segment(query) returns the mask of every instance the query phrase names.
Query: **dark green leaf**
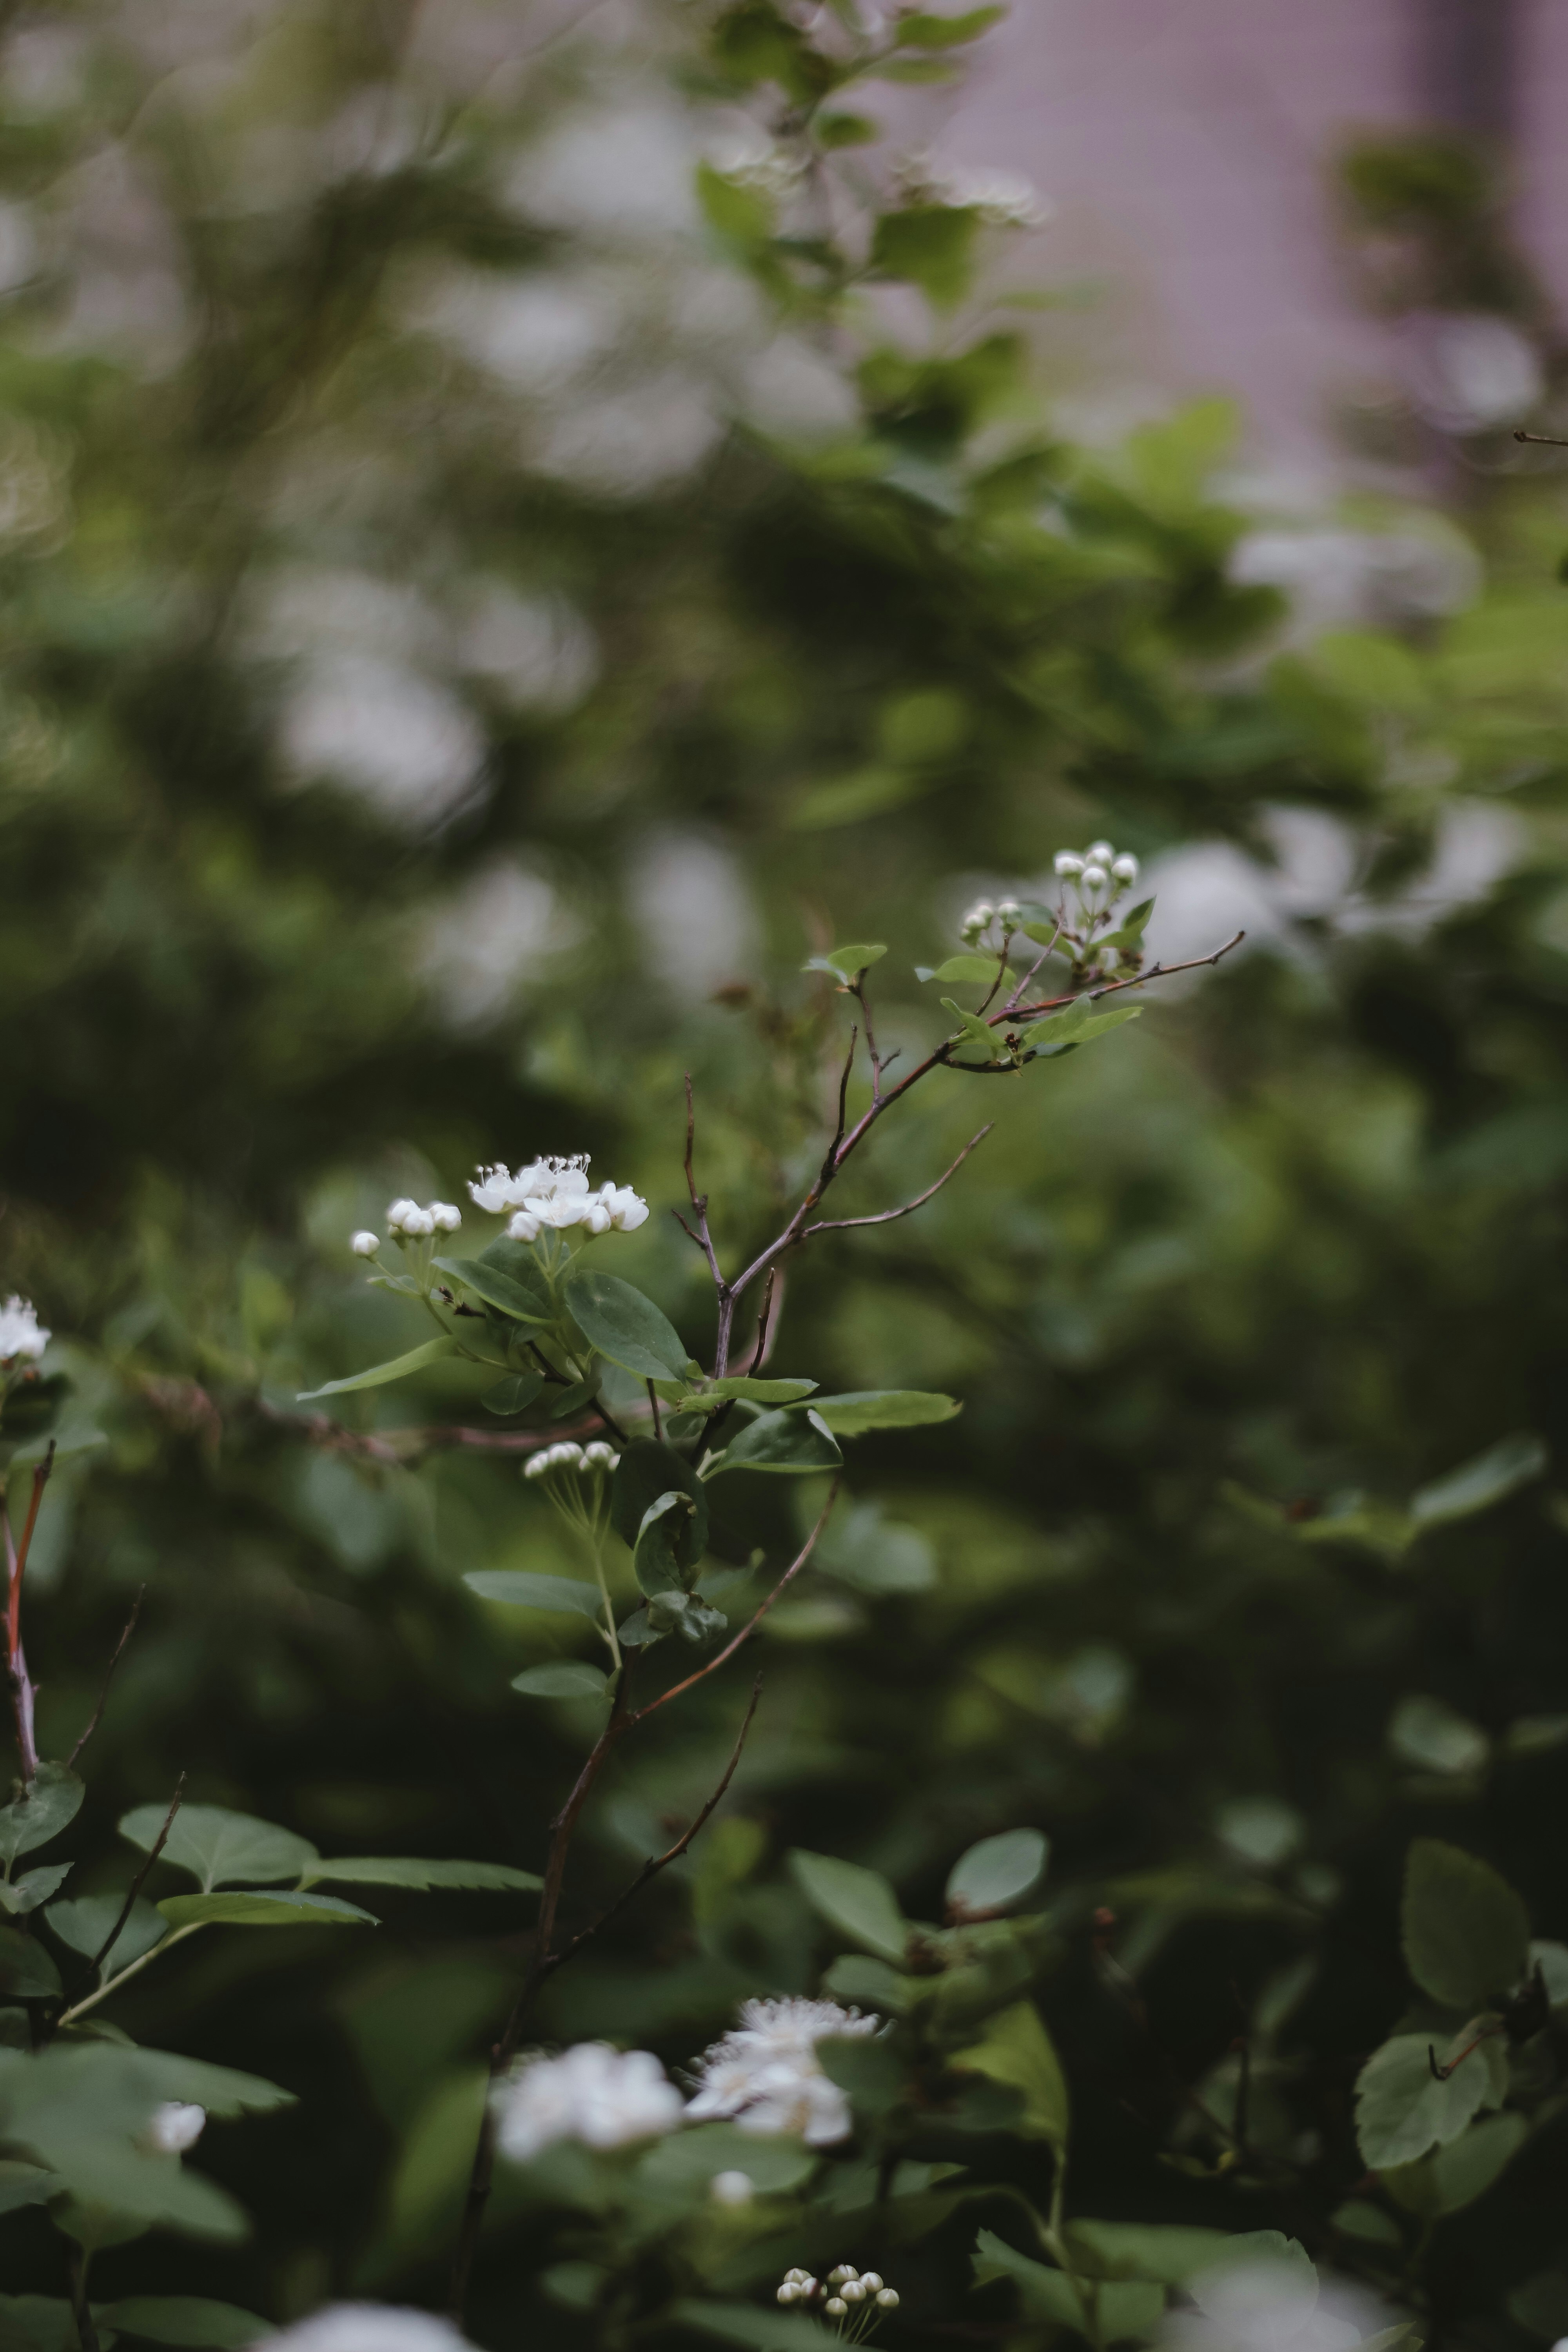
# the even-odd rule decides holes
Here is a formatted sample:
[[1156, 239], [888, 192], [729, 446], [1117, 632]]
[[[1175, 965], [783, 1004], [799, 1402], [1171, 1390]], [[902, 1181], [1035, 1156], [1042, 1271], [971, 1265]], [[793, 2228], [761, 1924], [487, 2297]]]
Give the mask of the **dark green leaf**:
[[69, 1862], [35, 1868], [10, 1881], [0, 1880], [0, 1907], [15, 1915], [30, 1913], [47, 1901], [64, 1883], [73, 1866]]
[[1068, 2223], [1065, 2233], [1079, 2273], [1094, 2279], [1114, 2281], [1140, 2280], [1174, 2286], [1208, 2268], [1229, 2252], [1237, 2242], [1225, 2231], [1200, 2226], [1105, 2221], [1085, 2219]]
[[93, 2308], [95, 2321], [139, 2339], [180, 2347], [215, 2347], [215, 2352], [236, 2352], [275, 2333], [270, 2323], [232, 2305], [201, 2297], [174, 2296], [137, 2296]]
[[1096, 942], [1095, 954], [1111, 947], [1121, 952], [1134, 952], [1141, 949], [1145, 929], [1155, 902], [1152, 896], [1129, 911], [1113, 932], [1105, 935]]
[[441, 1335], [403, 1355], [351, 1376], [327, 1382], [314, 1391], [298, 1393], [297, 1402], [311, 1402], [322, 1397], [388, 1384], [420, 1370], [431, 1363], [453, 1354], [459, 1344], [455, 1338]]
[[73, 1821], [85, 1793], [81, 1780], [62, 1763], [43, 1762], [25, 1795], [0, 1810], [0, 1862], [8, 1866], [19, 1856], [49, 1842]]
[[173, 1930], [196, 1926], [232, 1924], [258, 1927], [379, 1925], [374, 1916], [336, 1897], [289, 1890], [259, 1891], [236, 1889], [226, 1892], [168, 1897], [158, 1906]]
[[1427, 2221], [1462, 2210], [1486, 2193], [1504, 2171], [1530, 2135], [1530, 2122], [1522, 2114], [1510, 2113], [1484, 2116], [1416, 2164], [1384, 2170], [1384, 2185], [1404, 2209]]
[[0, 1923], [0, 1993], [20, 2000], [49, 1998], [61, 1992], [61, 1982], [55, 1962], [37, 1937]]
[[[0, 2215], [46, 2201], [58, 2190], [58, 2179], [47, 2169], [19, 2160], [3, 2159], [0, 2163]], [[0, 2333], [0, 2345], [5, 2340]]]
[[[1506, 2045], [1499, 2033], [1461, 2056], [1476, 2040], [1476, 2026], [1468, 2025], [1449, 2040], [1426, 2032], [1396, 2034], [1374, 2052], [1363, 2068], [1356, 2084], [1358, 2142], [1363, 2161], [1373, 2170], [1415, 2163], [1431, 2147], [1457, 2139], [1482, 2106], [1500, 2106], [1507, 2090]], [[1438, 2066], [1453, 2065], [1445, 2081], [1433, 2074], [1434, 2054]]]
[[1528, 1432], [1508, 1437], [1451, 1474], [1418, 1490], [1410, 1500], [1410, 1516], [1423, 1528], [1454, 1522], [1487, 1509], [1544, 1474], [1549, 1457], [1541, 1438]]
[[511, 1688], [525, 1696], [553, 1698], [605, 1697], [606, 1682], [605, 1671], [585, 1662], [563, 1661], [544, 1664], [526, 1670], [512, 1679]]
[[536, 1874], [500, 1864], [444, 1859], [427, 1860], [391, 1857], [337, 1857], [322, 1860], [305, 1874], [303, 1885], [355, 1883], [417, 1889], [469, 1889], [504, 1891], [539, 1891], [543, 1882]]
[[661, 1396], [668, 1394], [685, 1412], [706, 1413], [734, 1399], [769, 1405], [779, 1405], [800, 1401], [813, 1393], [818, 1383], [808, 1380], [738, 1377], [710, 1382], [696, 1394], [669, 1383], [655, 1383]]
[[852, 1392], [817, 1399], [812, 1411], [836, 1437], [853, 1436], [876, 1431], [931, 1425], [947, 1421], [962, 1411], [960, 1401], [938, 1392], [889, 1391]]
[[531, 1263], [531, 1283], [481, 1258], [477, 1259], [444, 1257], [434, 1258], [433, 1264], [485, 1303], [510, 1319], [534, 1326], [549, 1323], [554, 1317], [543, 1278]]
[[[952, 308], [964, 298], [972, 280], [979, 220], [973, 209], [922, 205], [881, 215], [877, 222], [870, 256], [873, 270], [883, 278], [916, 283], [938, 309]], [[946, 79], [946, 68], [907, 62], [901, 69], [896, 63], [882, 69], [888, 79]]]
[[880, 127], [873, 119], [847, 111], [831, 111], [817, 114], [814, 127], [819, 145], [829, 151], [872, 143], [880, 137]]
[[1413, 1843], [1407, 1861], [1402, 1914], [1404, 1952], [1412, 1976], [1422, 1989], [1448, 2008], [1479, 2011], [1511, 1990], [1527, 1973], [1528, 1915], [1519, 1895], [1489, 1864], [1460, 1849], [1430, 1838]]
[[467, 1572], [462, 1581], [479, 1597], [504, 1605], [536, 1609], [560, 1613], [572, 1612], [595, 1620], [602, 1613], [602, 1595], [596, 1584], [529, 1571], [493, 1570]]
[[510, 1377], [497, 1383], [482, 1394], [480, 1402], [485, 1410], [499, 1416], [510, 1416], [521, 1412], [535, 1401], [545, 1383], [543, 1373], [535, 1372]]
[[790, 1874], [817, 1915], [863, 1949], [891, 1964], [903, 1962], [910, 1931], [889, 1882], [879, 1874], [839, 1858], [796, 1849], [789, 1856]]
[[1094, 997], [1085, 994], [1062, 1012], [1032, 1025], [1022, 1034], [1025, 1045], [1037, 1052], [1046, 1053], [1070, 1045], [1082, 1045], [1141, 1015], [1142, 1006], [1118, 1005], [1096, 1012]]
[[574, 1384], [563, 1390], [553, 1390], [549, 1402], [549, 1418], [552, 1421], [563, 1420], [579, 1412], [592, 1401], [597, 1391], [596, 1380]]
[[[189, 1872], [205, 1891], [238, 1883], [251, 1884], [294, 1878], [320, 1858], [312, 1843], [275, 1824], [220, 1807], [186, 1803], [178, 1811], [160, 1860]], [[142, 1851], [151, 1852], [163, 1827], [168, 1808], [157, 1803], [139, 1807], [121, 1818], [120, 1833]]]
[[1068, 2085], [1054, 2046], [1033, 2001], [1020, 2000], [1009, 2004], [988, 2019], [979, 2042], [955, 2054], [950, 2063], [959, 2070], [979, 2073], [1022, 2094], [1023, 2108], [1016, 2128], [1026, 2136], [1047, 2139], [1059, 2152], [1067, 2147], [1070, 2118]]
[[1026, 1828], [1003, 1832], [973, 1845], [955, 1865], [947, 1881], [945, 1897], [950, 1913], [961, 1919], [1006, 1909], [1032, 1892], [1044, 1875], [1049, 1853], [1049, 1842], [1039, 1831]]
[[624, 1542], [635, 1551], [647, 1512], [665, 1493], [681, 1491], [695, 1505], [695, 1516], [689, 1520], [672, 1519], [670, 1531], [677, 1561], [682, 1572], [694, 1567], [706, 1551], [709, 1538], [709, 1507], [704, 1484], [689, 1461], [669, 1445], [649, 1438], [634, 1439], [621, 1453], [611, 1487], [610, 1508], [612, 1526]]
[[742, 2130], [737, 2124], [721, 2121], [689, 2126], [658, 2141], [639, 2158], [634, 2174], [638, 2187], [663, 2194], [686, 2192], [705, 2204], [714, 2175], [726, 2170], [744, 2170], [761, 2193], [776, 2194], [799, 2187], [817, 2168], [821, 2157], [794, 2135], [761, 2135]]
[[796, 1409], [766, 1413], [738, 1433], [712, 1465], [710, 1476], [738, 1469], [801, 1475], [841, 1465], [843, 1456], [833, 1435], [815, 1409]]
[[857, 2109], [872, 2117], [881, 2117], [900, 2100], [906, 2084], [906, 2068], [896, 2049], [883, 2038], [852, 2034], [828, 2034], [816, 2043], [816, 2059], [824, 2073], [849, 2095]]
[[642, 1379], [682, 1379], [688, 1360], [687, 1349], [660, 1309], [633, 1286], [599, 1270], [582, 1270], [571, 1275], [564, 1286], [565, 1303], [583, 1335], [598, 1353]]
[[841, 2340], [837, 2332], [799, 2312], [784, 2309], [771, 2310], [750, 2304], [687, 2299], [675, 2302], [668, 2315], [671, 2320], [745, 2347], [745, 2352], [837, 2352]]
[[79, 2336], [68, 2300], [35, 2294], [0, 2294], [0, 2352], [79, 2352]]
[[697, 1505], [683, 1489], [675, 1489], [656, 1498], [645, 1513], [632, 1556], [639, 1587], [648, 1598], [684, 1589], [690, 1580], [690, 1568], [682, 1564], [690, 1560]]

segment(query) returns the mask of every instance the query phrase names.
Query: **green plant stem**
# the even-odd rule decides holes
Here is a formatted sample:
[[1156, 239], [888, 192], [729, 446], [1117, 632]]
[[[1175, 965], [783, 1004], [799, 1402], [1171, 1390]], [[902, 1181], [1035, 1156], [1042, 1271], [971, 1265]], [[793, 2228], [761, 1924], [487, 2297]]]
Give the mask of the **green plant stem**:
[[88, 2296], [87, 2282], [89, 2256], [86, 2247], [72, 2242], [68, 2257], [68, 2279], [69, 2298], [81, 2352], [100, 2352], [100, 2343]]
[[90, 2011], [130, 1979], [137, 1974], [153, 1960], [161, 1957], [184, 1938], [199, 1931], [208, 1922], [197, 1921], [174, 1930], [95, 1990], [63, 2012], [57, 2022], [62, 2027]]

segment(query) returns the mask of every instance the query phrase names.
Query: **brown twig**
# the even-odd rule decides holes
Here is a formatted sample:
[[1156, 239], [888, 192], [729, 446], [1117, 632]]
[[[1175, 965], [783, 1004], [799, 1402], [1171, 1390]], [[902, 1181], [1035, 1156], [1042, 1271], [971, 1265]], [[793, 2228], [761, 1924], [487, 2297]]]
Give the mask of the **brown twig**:
[[144, 1582], [137, 1591], [129, 1617], [109, 1661], [98, 1702], [89, 1721], [66, 1759], [68, 1768], [72, 1767], [101, 1721], [115, 1669], [135, 1629], [146, 1588]]
[[902, 1205], [882, 1212], [858, 1217], [819, 1221], [804, 1228], [799, 1238], [803, 1242], [820, 1233], [885, 1223], [898, 1220], [916, 1211], [942, 1190], [970, 1154], [992, 1129], [994, 1122], [987, 1122], [970, 1140], [944, 1173], [921, 1193]]
[[655, 1877], [686, 1853], [727, 1792], [735, 1772], [760, 1699], [763, 1677], [759, 1674], [754, 1681], [752, 1695], [731, 1757], [720, 1781], [687, 1831], [668, 1851], [645, 1862], [637, 1874], [593, 1923], [551, 1957], [547, 1966], [551, 1973], [570, 1959], [584, 1945], [600, 1933]]
[[836, 1501], [840, 1482], [835, 1478], [819, 1517], [801, 1550], [741, 1631], [710, 1662], [655, 1698], [631, 1717], [626, 1728], [633, 1727], [718, 1670], [743, 1645], [791, 1582], [807, 1562], [820, 1537]]
[[1536, 434], [1521, 429], [1516, 429], [1512, 436], [1516, 442], [1539, 446], [1568, 446], [1568, 440]]
[[653, 1381], [650, 1378], [646, 1384], [656, 1441], [663, 1442], [663, 1432], [658, 1401]]
[[65, 2006], [69, 2009], [97, 1974], [127, 1925], [138, 1896], [164, 1847], [182, 1801], [185, 1773], [182, 1771], [163, 1824], [152, 1849], [132, 1880], [112, 1928], [81, 1976], [65, 1995]]

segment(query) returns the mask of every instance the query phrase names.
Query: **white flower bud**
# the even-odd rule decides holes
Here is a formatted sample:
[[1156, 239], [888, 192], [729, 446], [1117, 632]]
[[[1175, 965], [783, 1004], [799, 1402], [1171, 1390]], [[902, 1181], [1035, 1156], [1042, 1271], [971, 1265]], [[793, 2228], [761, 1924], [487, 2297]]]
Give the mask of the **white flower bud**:
[[792, 2267], [785, 2274], [785, 2283], [803, 2286], [810, 2283], [810, 2273], [799, 2267]]
[[1022, 909], [1019, 902], [1014, 899], [1005, 899], [998, 903], [996, 910], [997, 916], [1006, 924], [1010, 926], [1016, 924], [1020, 919]]
[[885, 2283], [880, 2275], [872, 2272], [868, 2272], [860, 2276], [859, 2284], [864, 2290], [874, 2294], [882, 2290]]
[[1138, 878], [1140, 866], [1138, 858], [1130, 853], [1124, 853], [1115, 857], [1110, 871], [1116, 879], [1125, 884], [1131, 884]]
[[841, 2292], [844, 2300], [850, 2304], [858, 2304], [866, 2299], [866, 2290], [858, 2278], [853, 2278], [844, 2283]]
[[848, 2307], [845, 2301], [839, 2296], [835, 2296], [828, 2299], [825, 2306], [826, 2314], [836, 2318], [846, 2316]]
[[595, 1441], [584, 1447], [581, 1467], [585, 1470], [593, 1468], [614, 1472], [618, 1460], [615, 1448], [605, 1441]]
[[1109, 877], [1105, 868], [1098, 865], [1089, 865], [1085, 866], [1080, 879], [1082, 887], [1086, 890], [1097, 890], [1107, 886]]
[[856, 2278], [858, 2274], [851, 2264], [842, 2263], [834, 2268], [828, 2274], [828, 2284], [836, 2286]]
[[380, 1245], [380, 1238], [374, 1231], [359, 1230], [351, 1236], [350, 1246], [353, 1253], [363, 1258], [370, 1258], [376, 1255]]
[[522, 1475], [525, 1479], [535, 1479], [543, 1475], [551, 1467], [550, 1454], [552, 1450], [548, 1448], [534, 1454], [523, 1465]]
[[1081, 856], [1070, 850], [1058, 852], [1054, 860], [1054, 869], [1058, 877], [1066, 879], [1076, 879], [1082, 872], [1085, 861]]
[[895, 2290], [884, 2288], [876, 2294], [876, 2303], [883, 2309], [891, 2310], [899, 2307], [900, 2298]]
[[508, 1237], [518, 1242], [530, 1243], [536, 1240], [542, 1229], [542, 1220], [532, 1210], [521, 1210], [510, 1218], [507, 1229]]
[[782, 2305], [790, 2305], [800, 2300], [802, 2291], [799, 2285], [790, 2281], [785, 2281], [776, 2291], [776, 2302]]
[[963, 919], [961, 929], [966, 937], [972, 934], [977, 935], [985, 929], [993, 919], [995, 910], [989, 900], [980, 900], [969, 908]]
[[1108, 841], [1100, 840], [1090, 845], [1085, 855], [1086, 865], [1109, 866], [1114, 855], [1112, 846]]
[[462, 1222], [460, 1210], [454, 1204], [437, 1202], [431, 1204], [428, 1213], [437, 1229], [448, 1234], [459, 1230]]

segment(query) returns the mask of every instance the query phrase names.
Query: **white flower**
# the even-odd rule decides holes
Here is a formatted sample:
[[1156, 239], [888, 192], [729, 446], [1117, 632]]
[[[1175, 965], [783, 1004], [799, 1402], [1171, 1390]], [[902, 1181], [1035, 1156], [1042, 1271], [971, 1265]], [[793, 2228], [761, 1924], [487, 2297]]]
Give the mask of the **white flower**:
[[585, 1470], [602, 1468], [613, 1473], [617, 1465], [618, 1457], [614, 1447], [605, 1441], [594, 1441], [584, 1449], [580, 1466]]
[[918, 156], [905, 160], [899, 175], [906, 195], [915, 203], [973, 210], [991, 226], [1039, 227], [1050, 217], [1052, 208], [1025, 176], [1002, 171], [937, 165], [930, 157]]
[[342, 2304], [328, 2306], [268, 2339], [268, 2347], [280, 2347], [280, 2352], [467, 2352], [466, 2341], [449, 2322], [426, 2311], [369, 2304]]
[[1080, 854], [1068, 850], [1058, 852], [1054, 860], [1054, 869], [1058, 877], [1066, 879], [1076, 879], [1082, 874], [1085, 861]]
[[1121, 853], [1114, 858], [1110, 868], [1112, 877], [1124, 884], [1130, 884], [1137, 879], [1140, 869], [1139, 859], [1130, 853]]
[[682, 2101], [655, 2056], [644, 2051], [620, 2052], [604, 2042], [579, 2043], [556, 2059], [536, 2058], [525, 2063], [498, 2092], [499, 2145], [505, 2154], [521, 2162], [562, 2139], [576, 2139], [599, 2149], [612, 2148], [672, 2130], [682, 2119]]
[[[717, 2202], [731, 2207], [742, 2207], [751, 2203], [755, 2194], [754, 2184], [750, 2175], [739, 2170], [726, 2170], [714, 2176], [710, 2185], [710, 2197]], [[792, 2292], [791, 2300], [798, 2293], [797, 2289]], [[781, 2291], [780, 2300], [784, 2300]]]
[[428, 1213], [437, 1230], [448, 1233], [459, 1230], [462, 1222], [460, 1210], [454, 1204], [437, 1202], [430, 1204]]
[[1086, 865], [1108, 866], [1114, 856], [1112, 845], [1102, 839], [1091, 844], [1084, 854]]
[[815, 2054], [817, 2039], [829, 2035], [875, 2033], [880, 2021], [831, 2002], [795, 1998], [773, 2000], [750, 2000], [742, 2005], [739, 2025], [710, 2048], [699, 2062], [697, 2091], [686, 2108], [689, 2121], [734, 2117], [742, 2129], [761, 2134], [798, 2133], [809, 2147], [829, 2146], [849, 2135], [852, 2118], [847, 2095], [822, 2070]]
[[1016, 925], [1020, 919], [1022, 910], [1019, 901], [1010, 898], [998, 902], [995, 912], [1005, 924], [1009, 926]]
[[890, 2310], [899, 2307], [900, 2298], [895, 2290], [884, 2288], [876, 2294], [876, 2301], [880, 2307]]
[[1099, 864], [1092, 863], [1086, 866], [1080, 877], [1081, 887], [1086, 890], [1097, 890], [1105, 887], [1109, 879], [1108, 871]]
[[508, 1237], [517, 1242], [531, 1243], [536, 1239], [542, 1227], [541, 1219], [530, 1210], [521, 1210], [510, 1220], [507, 1229]]
[[141, 2137], [142, 2145], [151, 2152], [176, 2157], [193, 2147], [201, 2135], [206, 2120], [206, 2111], [199, 2105], [167, 2101], [157, 2108]]
[[13, 1293], [0, 1310], [0, 1361], [12, 1361], [18, 1358], [38, 1359], [42, 1356], [51, 1334], [48, 1329], [40, 1326], [31, 1302]]
[[397, 1239], [421, 1239], [429, 1237], [436, 1229], [436, 1218], [432, 1209], [422, 1208], [411, 1199], [400, 1198], [390, 1204], [386, 1213], [389, 1234]]
[[353, 1253], [365, 1258], [371, 1258], [377, 1255], [380, 1245], [379, 1236], [374, 1231], [359, 1230], [351, 1236], [350, 1246]]
[[599, 1199], [608, 1213], [611, 1225], [618, 1232], [634, 1232], [646, 1222], [649, 1213], [647, 1203], [630, 1188], [607, 1183], [602, 1188]]

